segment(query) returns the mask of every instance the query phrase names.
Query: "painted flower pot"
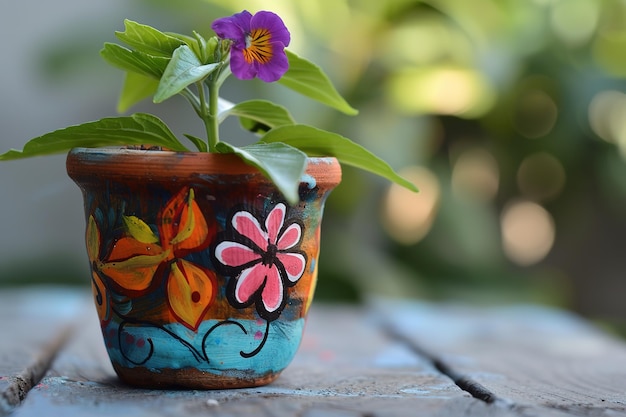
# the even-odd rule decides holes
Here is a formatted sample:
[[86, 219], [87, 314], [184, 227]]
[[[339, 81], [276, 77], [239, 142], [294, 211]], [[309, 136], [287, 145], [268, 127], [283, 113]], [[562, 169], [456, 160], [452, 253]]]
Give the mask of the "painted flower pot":
[[80, 149], [71, 150], [67, 160], [68, 174], [82, 190], [86, 216], [86, 244], [92, 274], [91, 282], [105, 344], [114, 369], [122, 380], [129, 384], [146, 387], [229, 388], [257, 386], [272, 382], [290, 362], [299, 346], [316, 283], [321, 223], [325, 199], [341, 178], [340, 166], [334, 158], [310, 158], [299, 188], [301, 202], [293, 207], [287, 204], [275, 187], [259, 171], [232, 155], [138, 150]]

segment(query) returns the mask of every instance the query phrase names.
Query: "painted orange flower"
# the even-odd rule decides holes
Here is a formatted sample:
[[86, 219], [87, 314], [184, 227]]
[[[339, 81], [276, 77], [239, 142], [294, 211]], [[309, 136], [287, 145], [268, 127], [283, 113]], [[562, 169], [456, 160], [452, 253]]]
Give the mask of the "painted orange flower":
[[215, 225], [208, 225], [196, 201], [193, 189], [184, 188], [170, 200], [160, 212], [156, 231], [145, 222], [136, 216], [123, 216], [127, 234], [115, 242], [107, 261], [100, 263], [99, 269], [110, 278], [122, 290], [145, 292], [151, 287], [156, 273], [166, 267], [166, 291], [170, 309], [177, 320], [192, 330], [196, 331], [203, 317], [215, 298], [216, 292], [216, 277], [214, 272], [183, 258], [191, 253], [203, 250], [209, 245], [211, 236], [215, 234]]

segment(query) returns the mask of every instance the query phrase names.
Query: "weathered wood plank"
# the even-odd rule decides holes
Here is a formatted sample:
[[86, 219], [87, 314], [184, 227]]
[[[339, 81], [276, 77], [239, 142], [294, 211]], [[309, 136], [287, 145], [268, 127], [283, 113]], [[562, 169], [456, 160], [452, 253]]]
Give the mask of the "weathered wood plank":
[[[314, 305], [304, 341], [293, 363], [274, 384], [260, 388], [224, 391], [167, 391], [130, 389], [118, 381], [106, 357], [93, 307], [87, 294], [61, 290], [10, 292], [0, 293], [0, 369], [12, 377], [42, 357], [40, 352], [55, 352], [46, 346], [63, 344], [59, 336], [78, 320], [88, 322], [86, 330], [77, 331], [57, 356], [52, 368], [13, 413], [11, 417], [58, 416], [188, 416], [205, 415], [238, 416], [254, 414], [261, 416], [459, 416], [607, 416], [626, 415], [624, 404], [626, 349], [623, 344], [572, 316], [553, 310], [518, 307], [485, 310], [452, 305], [397, 303], [378, 305], [374, 312], [355, 307]], [[443, 375], [440, 369], [469, 383], [479, 384], [498, 400], [491, 404], [472, 397]], [[54, 355], [50, 355], [40, 362], [43, 370]], [[384, 328], [396, 338], [385, 337]]]
[[84, 297], [77, 298], [66, 295], [64, 290], [59, 288], [39, 288], [35, 291], [2, 290], [0, 300], [0, 415], [6, 415], [19, 405], [29, 391], [45, 374], [57, 353], [66, 341], [71, 332], [71, 321], [74, 313], [83, 307]]
[[577, 416], [609, 416], [626, 415], [626, 344], [592, 326], [574, 315], [561, 311], [534, 306], [515, 306], [491, 308], [473, 308], [468, 306], [419, 303], [382, 302], [377, 304], [378, 311], [385, 316], [384, 323], [396, 337], [404, 339], [418, 351], [430, 356], [436, 364], [454, 378], [469, 384], [475, 384], [500, 404], [522, 415], [529, 415], [559, 412]]
[[259, 388], [224, 391], [167, 391], [133, 389], [122, 385], [115, 377], [101, 343], [95, 312], [88, 308], [80, 316], [91, 323], [90, 328], [77, 334], [58, 357], [49, 373], [30, 393], [12, 417], [61, 416], [192, 416], [207, 414], [225, 416], [347, 416], [397, 416], [414, 415], [417, 409], [420, 416], [517, 416], [513, 412], [488, 405], [461, 390], [426, 361], [402, 344], [385, 337], [361, 308], [314, 305], [303, 343], [293, 363], [274, 384]]

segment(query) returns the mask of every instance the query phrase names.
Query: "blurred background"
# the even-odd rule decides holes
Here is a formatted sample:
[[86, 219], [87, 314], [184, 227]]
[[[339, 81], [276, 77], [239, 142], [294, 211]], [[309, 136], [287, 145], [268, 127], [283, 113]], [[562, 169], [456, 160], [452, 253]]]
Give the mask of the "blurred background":
[[[270, 9], [281, 15], [293, 35], [291, 49], [322, 66], [351, 104], [361, 111], [358, 117], [343, 116], [277, 86], [255, 81], [228, 85], [223, 90], [229, 100], [265, 96], [289, 107], [297, 120], [339, 132], [380, 155], [422, 190], [415, 195], [367, 174], [345, 168], [345, 182], [329, 198], [324, 223], [318, 299], [359, 301], [370, 294], [485, 303], [536, 302], [570, 309], [625, 334], [626, 326], [626, 99], [626, 2], [622, 0], [385, 0], [273, 0]], [[164, 31], [199, 32], [209, 36], [212, 19], [247, 9], [253, 12], [270, 7], [262, 0], [58, 0], [54, 3], [24, 0], [4, 6], [0, 19], [2, 65], [0, 69], [0, 116], [2, 152], [42, 133], [69, 125], [113, 115], [123, 74], [98, 57], [103, 41], [115, 41], [113, 31], [122, 30], [124, 17], [151, 25]], [[88, 285], [87, 263], [83, 243], [84, 221], [80, 191], [65, 175], [64, 155], [0, 164], [0, 286], [58, 282]], [[178, 132], [202, 135], [202, 126], [181, 98], [158, 106], [143, 104], [131, 110], [154, 112]], [[225, 125], [223, 136], [241, 135], [235, 120]]]

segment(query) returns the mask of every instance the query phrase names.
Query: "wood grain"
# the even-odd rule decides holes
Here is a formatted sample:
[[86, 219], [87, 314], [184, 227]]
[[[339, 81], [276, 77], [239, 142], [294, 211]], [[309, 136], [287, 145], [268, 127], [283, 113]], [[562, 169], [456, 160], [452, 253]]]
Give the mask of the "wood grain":
[[72, 331], [73, 313], [84, 306], [84, 296], [73, 297], [60, 288], [42, 288], [35, 292], [11, 290], [3, 290], [0, 298], [0, 416], [8, 414], [21, 403], [30, 389], [45, 375], [56, 355], [65, 344]]
[[471, 383], [491, 396], [490, 400], [522, 414], [560, 412], [578, 416], [603, 416], [626, 415], [626, 345], [621, 341], [601, 331], [582, 319], [566, 312], [537, 306], [505, 306], [490, 308], [478, 308], [454, 304], [441, 304], [384, 302], [376, 306], [385, 318], [385, 326], [396, 337], [405, 341], [434, 362], [440, 369], [455, 379], [461, 379], [466, 383]]
[[203, 391], [144, 390], [126, 387], [115, 376], [102, 345], [94, 308], [83, 309], [78, 316], [91, 325], [76, 333], [59, 354], [46, 376], [31, 391], [12, 416], [144, 416], [190, 416], [209, 414], [224, 416], [247, 416], [253, 414], [263, 416], [395, 416], [412, 415], [417, 408], [423, 416], [446, 416], [450, 410], [459, 410], [462, 415], [496, 416], [489, 406], [461, 390], [425, 360], [401, 344], [386, 337], [374, 326], [375, 320], [368, 318], [365, 310], [352, 307], [314, 305], [307, 327], [306, 336], [294, 361], [274, 383], [264, 387], [237, 390]]
[[[369, 417], [384, 416], [463, 416], [500, 417], [543, 416], [550, 417], [579, 416], [604, 417], [625, 415], [626, 345], [569, 313], [532, 306], [512, 306], [485, 309], [461, 305], [390, 301], [378, 302], [366, 307], [313, 304], [303, 342], [294, 361], [274, 383], [263, 387], [234, 390], [147, 390], [126, 387], [116, 376], [107, 358], [90, 295], [83, 291], [36, 289], [0, 292], [0, 389], [4, 403], [3, 414], [11, 412], [11, 417], [65, 416], [227, 416]], [[19, 375], [32, 374], [29, 384], [19, 386]], [[20, 395], [8, 394], [16, 386]]]
[[[273, 384], [263, 387], [237, 390], [195, 391], [143, 390], [126, 387], [118, 381], [108, 363], [104, 350], [95, 343], [99, 338], [95, 331], [88, 330], [72, 341], [60, 355], [46, 378], [34, 388], [20, 408], [15, 412], [15, 416], [36, 416], [45, 411], [45, 415], [82, 416], [87, 413], [91, 416], [148, 415], [189, 416], [218, 411], [219, 415], [246, 416], [252, 414], [264, 416], [291, 416], [321, 413], [325, 415], [405, 415], [418, 405], [425, 410], [425, 415], [439, 415], [428, 410], [439, 412], [449, 399], [478, 402], [462, 391], [420, 358], [402, 346], [384, 337], [362, 320], [364, 316], [353, 309], [315, 306], [308, 324], [307, 335], [294, 362]], [[352, 350], [346, 344], [346, 333], [360, 342]], [[92, 329], [97, 329], [97, 324], [93, 323]]]

